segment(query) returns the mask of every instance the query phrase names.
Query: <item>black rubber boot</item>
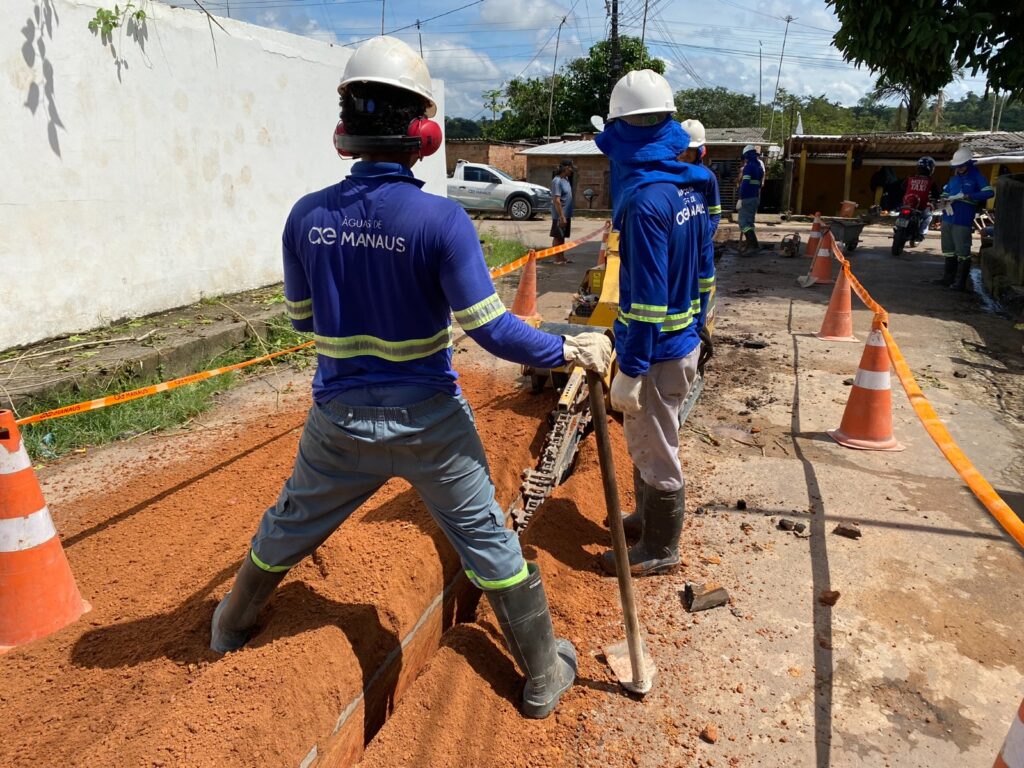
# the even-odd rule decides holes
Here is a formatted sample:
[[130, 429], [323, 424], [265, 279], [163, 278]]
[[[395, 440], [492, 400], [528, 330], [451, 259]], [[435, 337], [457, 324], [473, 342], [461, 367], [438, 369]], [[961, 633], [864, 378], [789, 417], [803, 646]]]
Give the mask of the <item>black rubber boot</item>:
[[547, 602], [538, 566], [534, 563], [528, 563], [529, 575], [526, 580], [506, 589], [496, 590], [484, 590], [498, 621], [514, 659], [526, 678], [520, 710], [525, 717], [538, 719], [547, 717], [556, 707], [562, 694], [572, 686], [576, 676], [577, 662], [575, 649], [568, 640], [555, 638]]
[[635, 541], [641, 537], [642, 533], [642, 522], [643, 518], [642, 514], [644, 493], [647, 487], [642, 478], [638, 469], [634, 465], [633, 470], [633, 480], [634, 492], [636, 503], [636, 510], [632, 513], [623, 517], [623, 525], [626, 539]]
[[952, 287], [957, 291], [966, 292], [968, 289], [968, 280], [971, 268], [971, 259], [967, 258], [958, 261], [956, 268], [956, 277]]
[[760, 247], [756, 234], [755, 230], [749, 230], [747, 233], [748, 240], [752, 251], [757, 251]]
[[[647, 485], [644, 496], [642, 535], [639, 542], [628, 550], [628, 557], [631, 573], [636, 576], [656, 575], [670, 572], [680, 564], [678, 546], [683, 524], [685, 501], [685, 495], [683, 487], [677, 491], [663, 491]], [[616, 572], [613, 550], [601, 554], [600, 562], [602, 569], [613, 576]]]
[[948, 287], [952, 285], [956, 277], [957, 265], [957, 258], [954, 256], [948, 256], [944, 258], [944, 269], [943, 276], [932, 283], [934, 284]]
[[214, 613], [211, 625], [211, 649], [220, 653], [236, 651], [245, 645], [254, 629], [259, 612], [269, 599], [275, 589], [288, 571], [270, 572], [262, 569], [253, 562], [250, 551], [237, 574], [232, 590], [221, 600]]

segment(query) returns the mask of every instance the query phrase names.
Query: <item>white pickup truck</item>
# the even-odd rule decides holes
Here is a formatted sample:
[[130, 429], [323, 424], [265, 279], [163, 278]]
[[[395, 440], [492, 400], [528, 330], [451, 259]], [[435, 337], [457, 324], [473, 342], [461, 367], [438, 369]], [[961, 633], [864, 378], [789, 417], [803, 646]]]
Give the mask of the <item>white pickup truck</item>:
[[505, 211], [513, 220], [527, 220], [537, 213], [550, 211], [551, 205], [550, 191], [546, 188], [532, 183], [517, 181], [493, 166], [458, 160], [452, 175], [447, 180], [448, 197], [460, 203], [465, 209], [475, 211]]

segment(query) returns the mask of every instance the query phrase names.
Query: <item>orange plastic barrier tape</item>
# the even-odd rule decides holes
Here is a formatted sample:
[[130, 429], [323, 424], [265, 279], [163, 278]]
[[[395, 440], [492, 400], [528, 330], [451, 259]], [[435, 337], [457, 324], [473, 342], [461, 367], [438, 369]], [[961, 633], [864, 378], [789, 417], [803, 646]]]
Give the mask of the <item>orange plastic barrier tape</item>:
[[601, 228], [578, 239], [561, 245], [539, 250], [533, 251], [514, 261], [492, 270], [490, 274], [492, 279], [509, 274], [524, 266], [528, 263], [531, 254], [538, 260], [572, 249], [583, 243], [603, 235], [610, 227], [610, 221]]
[[[182, 377], [168, 382], [164, 382], [56, 409], [20, 419], [15, 422], [20, 426], [63, 417], [94, 410], [164, 392], [263, 362], [312, 346], [314, 342], [310, 341], [305, 343], [239, 363]], [[610, 228], [609, 221], [603, 227], [577, 240], [553, 248], [532, 252], [535, 258], [539, 259], [573, 248], [602, 234]], [[512, 272], [529, 262], [530, 253], [509, 264], [504, 265], [490, 272], [492, 279]]]
[[182, 377], [168, 382], [164, 382], [56, 409], [20, 419], [15, 422], [20, 426], [67, 416], [141, 398], [204, 380], [262, 362], [312, 346], [314, 342], [310, 341], [305, 343], [239, 363]]
[[1024, 549], [1024, 524], [967, 457], [957, 444], [919, 386], [894, 339], [888, 329], [888, 315], [885, 309], [875, 301], [854, 276], [849, 263], [834, 245], [833, 252], [858, 296], [875, 314], [874, 326], [880, 328], [888, 350], [890, 359], [910, 402], [922, 424], [939, 449], [982, 504], [1001, 526], [1020, 545]]

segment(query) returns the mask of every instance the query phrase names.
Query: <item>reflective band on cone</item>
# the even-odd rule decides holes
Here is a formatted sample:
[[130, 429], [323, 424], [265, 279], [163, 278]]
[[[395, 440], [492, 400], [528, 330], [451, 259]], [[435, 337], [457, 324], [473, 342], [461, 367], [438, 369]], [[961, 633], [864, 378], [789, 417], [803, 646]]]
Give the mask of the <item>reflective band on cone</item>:
[[0, 410], [0, 652], [45, 636], [75, 621], [87, 608], [80, 595], [11, 411]]
[[819, 241], [817, 252], [808, 275], [797, 278], [797, 283], [802, 287], [806, 288], [816, 284], [829, 284], [833, 283], [832, 272], [832, 257], [831, 252], [833, 239], [831, 233], [826, 229]]
[[535, 252], [531, 251], [528, 255], [529, 258], [521, 274], [519, 283], [512, 307], [512, 313], [528, 323], [535, 324], [540, 323], [541, 317], [537, 309], [537, 273]]
[[836, 282], [827, 310], [817, 337], [823, 340], [853, 342], [858, 341], [853, 332], [851, 291], [850, 284], [846, 276], [845, 270], [840, 269], [839, 276]]
[[890, 360], [882, 333], [876, 326], [869, 335], [842, 419], [839, 430], [828, 430], [829, 436], [844, 447], [867, 450], [901, 451], [905, 447], [894, 438], [892, 428], [892, 403], [890, 377]]
[[1024, 702], [1022, 702], [1012, 722], [1007, 736], [994, 764], [994, 768], [1024, 768]]
[[820, 216], [820, 212], [816, 212], [814, 218], [812, 226], [804, 256], [807, 258], [814, 258], [817, 254], [820, 241], [822, 224]]

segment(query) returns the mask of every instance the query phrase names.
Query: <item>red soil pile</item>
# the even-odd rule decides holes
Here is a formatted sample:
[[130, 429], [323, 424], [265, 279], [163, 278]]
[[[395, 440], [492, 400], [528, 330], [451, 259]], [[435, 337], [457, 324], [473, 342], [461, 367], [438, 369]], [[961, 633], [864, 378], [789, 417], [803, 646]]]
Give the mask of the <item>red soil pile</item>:
[[[487, 602], [481, 600], [476, 623], [461, 624], [444, 635], [441, 648], [366, 751], [360, 768], [394, 768], [398, 766], [429, 766], [433, 768], [583, 766], [635, 765], [632, 749], [636, 736], [620, 723], [603, 720], [601, 702], [611, 696], [620, 702], [616, 710], [628, 720], [658, 703], [636, 701], [624, 694], [604, 661], [602, 647], [625, 638], [616, 579], [602, 575], [596, 564], [596, 555], [610, 547], [610, 534], [605, 525], [606, 512], [595, 440], [591, 437], [583, 443], [575, 473], [538, 511], [523, 537], [525, 553], [540, 564], [557, 635], [569, 638], [577, 649], [580, 675], [554, 715], [543, 721], [525, 720], [517, 711], [522, 684]], [[610, 422], [616, 470], [623, 511], [633, 510], [631, 467], [620, 425]], [[659, 624], [657, 617], [649, 617], [647, 624], [649, 628]]]
[[[318, 551], [288, 575], [265, 613], [263, 629], [246, 650], [221, 658], [207, 650], [210, 619], [216, 602], [226, 591], [263, 511], [276, 497], [291, 468], [305, 411], [295, 411], [255, 419], [226, 432], [214, 432], [209, 444], [197, 447], [189, 440], [166, 437], [167, 466], [117, 482], [117, 469], [103, 490], [69, 503], [52, 481], [49, 501], [80, 589], [94, 610], [66, 630], [0, 657], [0, 766], [212, 766], [299, 765], [313, 744], [322, 744], [335, 727], [339, 715], [414, 626], [427, 604], [458, 573], [458, 561], [413, 490], [401, 481], [391, 481]], [[461, 383], [474, 406], [502, 505], [510, 501], [543, 436], [552, 398], [527, 395], [485, 373], [467, 372]], [[580, 545], [599, 535], [593, 523], [586, 523], [583, 539], [575, 532], [566, 540], [562, 564], [544, 557], [548, 579], [576, 579], [573, 571], [585, 557]], [[552, 510], [545, 525], [579, 527], [580, 515]], [[507, 658], [487, 675], [511, 687], [514, 678]], [[557, 601], [560, 627], [569, 603]], [[466, 692], [481, 679], [462, 680]]]

